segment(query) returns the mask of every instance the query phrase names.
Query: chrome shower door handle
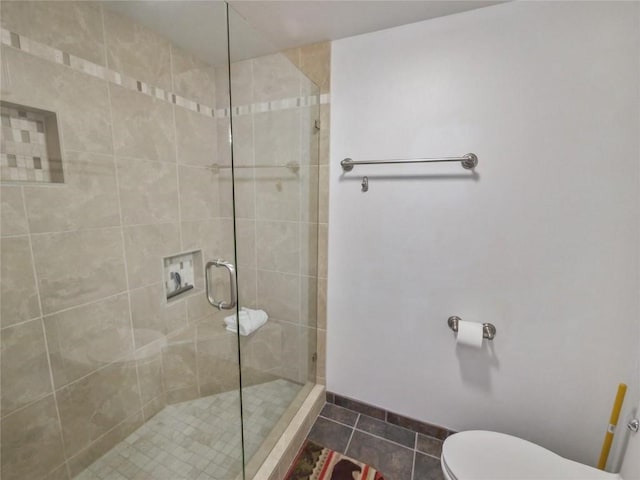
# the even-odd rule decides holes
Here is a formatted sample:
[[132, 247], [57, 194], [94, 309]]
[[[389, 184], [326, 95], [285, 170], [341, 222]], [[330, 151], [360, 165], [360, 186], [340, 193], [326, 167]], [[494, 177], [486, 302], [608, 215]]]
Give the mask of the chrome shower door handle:
[[[236, 273], [234, 265], [221, 259], [216, 259], [216, 260], [208, 262], [205, 267], [205, 286], [207, 299], [211, 305], [221, 310], [223, 309], [228, 310], [235, 308], [237, 304], [237, 296]], [[229, 273], [230, 287], [230, 302], [216, 301], [211, 290], [210, 273], [211, 267], [225, 267]]]

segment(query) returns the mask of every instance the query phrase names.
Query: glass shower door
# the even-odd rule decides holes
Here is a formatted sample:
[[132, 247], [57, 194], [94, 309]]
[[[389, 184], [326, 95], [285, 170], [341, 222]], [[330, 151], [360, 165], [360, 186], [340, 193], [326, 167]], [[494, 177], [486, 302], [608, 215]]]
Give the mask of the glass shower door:
[[[243, 473], [237, 336], [225, 329], [224, 317], [231, 314], [210, 306], [205, 291], [205, 264], [218, 258], [235, 263], [232, 195], [225, 185], [231, 163], [228, 107], [229, 101], [226, 3], [213, 1], [147, 2], [62, 2], [0, 1], [2, 76], [0, 98], [2, 102], [0, 272], [1, 475], [2, 479], [209, 478], [232, 480]], [[226, 267], [210, 270], [211, 295], [217, 300], [229, 301], [230, 285]]]
[[232, 150], [233, 160], [227, 186], [233, 187], [235, 236], [239, 296], [238, 311], [239, 316], [243, 431], [246, 478], [252, 478], [287, 426], [315, 383], [318, 207], [319, 89], [298, 68], [295, 60], [274, 48], [230, 7], [229, 12]]

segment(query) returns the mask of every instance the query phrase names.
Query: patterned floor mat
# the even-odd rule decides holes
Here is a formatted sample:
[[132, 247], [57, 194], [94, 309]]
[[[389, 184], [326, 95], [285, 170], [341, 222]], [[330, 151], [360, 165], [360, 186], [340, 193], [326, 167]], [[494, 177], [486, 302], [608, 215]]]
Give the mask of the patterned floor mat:
[[294, 462], [285, 479], [286, 480], [384, 480], [384, 476], [372, 467], [368, 465], [343, 455], [337, 452], [312, 442], [307, 441], [298, 454]]

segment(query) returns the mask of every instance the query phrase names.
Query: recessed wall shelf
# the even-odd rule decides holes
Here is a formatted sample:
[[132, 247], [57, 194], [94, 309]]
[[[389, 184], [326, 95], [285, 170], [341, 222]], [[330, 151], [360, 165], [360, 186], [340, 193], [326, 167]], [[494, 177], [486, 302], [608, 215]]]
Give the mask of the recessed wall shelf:
[[201, 251], [193, 251], [163, 258], [164, 280], [166, 299], [171, 300], [181, 296], [199, 286], [202, 281], [202, 255]]
[[0, 143], [0, 179], [4, 182], [64, 183], [61, 151], [56, 113], [1, 101], [0, 106], [2, 133], [2, 139]]

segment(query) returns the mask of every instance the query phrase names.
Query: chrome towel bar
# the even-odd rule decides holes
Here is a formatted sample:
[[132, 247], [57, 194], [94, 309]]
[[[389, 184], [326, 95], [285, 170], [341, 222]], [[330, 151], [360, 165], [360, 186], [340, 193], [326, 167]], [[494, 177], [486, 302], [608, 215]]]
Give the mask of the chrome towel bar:
[[343, 171], [347, 172], [352, 171], [355, 165], [395, 164], [420, 163], [456, 162], [460, 162], [463, 168], [470, 170], [476, 167], [478, 163], [478, 157], [473, 153], [468, 153], [460, 157], [423, 158], [407, 159], [372, 160], [367, 160], [355, 161], [350, 158], [346, 158], [340, 161]]

